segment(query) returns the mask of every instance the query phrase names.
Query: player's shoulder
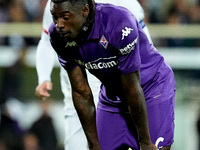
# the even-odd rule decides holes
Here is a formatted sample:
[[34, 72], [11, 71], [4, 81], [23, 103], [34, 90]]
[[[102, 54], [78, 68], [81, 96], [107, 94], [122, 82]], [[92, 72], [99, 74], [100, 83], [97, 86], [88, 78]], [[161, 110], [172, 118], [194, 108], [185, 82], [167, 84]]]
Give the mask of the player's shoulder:
[[133, 14], [127, 9], [123, 7], [110, 4], [105, 4], [97, 3], [96, 6], [96, 13], [99, 17], [99, 20], [96, 20], [100, 23], [105, 27], [105, 30], [108, 29], [113, 31], [114, 30], [118, 31], [118, 29], [120, 30], [126, 26], [130, 26], [128, 25], [131, 24], [133, 25], [137, 20]]
[[123, 27], [128, 25], [128, 27], [130, 23], [131, 24], [133, 25], [137, 20], [131, 11], [130, 11], [124, 7], [120, 6], [118, 6], [111, 4], [102, 4], [100, 3], [96, 5], [96, 11], [98, 15], [99, 13], [99, 18], [98, 22], [99, 22], [105, 25], [105, 27], [112, 27], [114, 29], [118, 29], [123, 28]]
[[116, 39], [118, 37], [120, 40], [122, 30], [123, 30], [128, 27], [129, 28], [137, 28], [137, 20], [133, 14], [127, 9], [123, 7], [110, 4], [97, 4], [96, 10], [97, 8], [97, 13], [95, 13], [99, 16], [99, 20], [96, 20], [101, 27], [101, 28], [106, 36], [107, 34], [108, 39], [112, 39], [112, 38]]
[[122, 19], [129, 16], [133, 16], [133, 14], [128, 9], [124, 7], [111, 4], [105, 3], [96, 3], [96, 10], [100, 12], [99, 13], [103, 16], [101, 17], [104, 17], [104, 19], [108, 18], [117, 19]]

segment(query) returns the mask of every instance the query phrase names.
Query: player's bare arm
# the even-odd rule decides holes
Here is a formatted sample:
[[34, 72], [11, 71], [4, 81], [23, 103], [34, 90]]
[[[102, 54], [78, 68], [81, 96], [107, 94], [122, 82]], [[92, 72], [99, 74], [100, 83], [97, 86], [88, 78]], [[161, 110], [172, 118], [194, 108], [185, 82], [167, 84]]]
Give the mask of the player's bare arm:
[[100, 150], [100, 146], [98, 140], [96, 126], [96, 111], [95, 107], [91, 90], [88, 84], [87, 80], [83, 74], [79, 66], [76, 67], [70, 71], [68, 71], [68, 73], [72, 88], [72, 94], [74, 105], [78, 114], [80, 120], [87, 138], [89, 145], [90, 150]]
[[139, 71], [136, 71], [136, 72], [128, 74], [124, 74], [121, 76], [122, 80], [122, 83], [124, 90], [125, 95], [127, 99], [128, 104], [128, 108], [135, 123], [138, 133], [138, 138], [141, 150], [154, 150], [158, 149], [152, 144], [150, 137], [148, 123], [147, 113], [145, 100], [144, 95], [142, 89], [140, 85], [140, 75]]
[[35, 91], [36, 97], [37, 95], [40, 99], [45, 100], [51, 96], [49, 92], [47, 91], [51, 91], [53, 87], [53, 85], [51, 81], [44, 81], [44, 82], [40, 84], [36, 87]]

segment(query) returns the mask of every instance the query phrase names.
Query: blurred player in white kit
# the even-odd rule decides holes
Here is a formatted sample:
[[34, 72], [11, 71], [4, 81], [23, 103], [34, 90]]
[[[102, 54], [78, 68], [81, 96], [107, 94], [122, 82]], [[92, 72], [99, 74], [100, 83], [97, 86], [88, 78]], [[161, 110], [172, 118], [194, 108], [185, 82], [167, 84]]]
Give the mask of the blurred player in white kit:
[[[47, 92], [53, 90], [51, 79], [51, 73], [54, 66], [54, 61], [56, 57], [55, 52], [51, 46], [49, 39], [48, 33], [48, 29], [52, 21], [52, 17], [50, 13], [50, 0], [48, 0], [44, 13], [43, 20], [43, 29], [40, 41], [37, 47], [36, 58], [36, 66], [38, 77], [38, 85], [35, 92], [37, 96], [41, 99], [47, 99], [51, 95]], [[70, 82], [68, 78], [67, 72], [60, 66], [60, 73], [61, 89], [64, 96], [64, 107], [65, 125], [64, 123], [65, 131], [65, 137], [64, 144], [65, 150], [88, 150], [88, 146], [86, 138], [81, 125], [77, 114], [72, 101], [71, 92], [71, 87]], [[150, 42], [152, 42], [150, 37], [149, 32], [143, 21], [144, 17], [144, 12], [142, 8], [137, 0], [128, 0], [124, 1], [120, 0], [95, 0], [95, 2], [100, 3], [110, 3], [116, 5], [125, 7], [131, 11], [136, 17], [146, 34]], [[91, 87], [93, 93], [95, 103], [97, 104], [98, 98], [98, 94], [100, 87], [100, 81], [95, 77], [89, 73], [87, 73], [89, 83]]]

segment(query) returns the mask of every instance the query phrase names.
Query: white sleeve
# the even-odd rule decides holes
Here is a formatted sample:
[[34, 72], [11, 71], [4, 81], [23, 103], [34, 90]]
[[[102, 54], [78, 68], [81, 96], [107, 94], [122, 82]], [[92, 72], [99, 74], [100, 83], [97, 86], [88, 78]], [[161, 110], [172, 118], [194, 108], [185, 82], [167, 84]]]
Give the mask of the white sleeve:
[[41, 36], [41, 38], [38, 44], [36, 52], [36, 67], [38, 78], [38, 80], [39, 84], [40, 84], [45, 81], [50, 81], [51, 79], [51, 73], [54, 66], [55, 56], [55, 52], [52, 47], [50, 43], [48, 33], [48, 29], [52, 20], [50, 12], [50, 0], [48, 0], [47, 4], [46, 5], [43, 17], [43, 30]]
[[[41, 38], [38, 44], [36, 54], [36, 68], [38, 76], [38, 80], [39, 84], [40, 84], [45, 81], [50, 81], [51, 79], [51, 73], [54, 66], [55, 57], [55, 53], [49, 41], [46, 41], [42, 38]], [[47, 34], [43, 32], [42, 34], [45, 34], [42, 36], [48, 36]]]

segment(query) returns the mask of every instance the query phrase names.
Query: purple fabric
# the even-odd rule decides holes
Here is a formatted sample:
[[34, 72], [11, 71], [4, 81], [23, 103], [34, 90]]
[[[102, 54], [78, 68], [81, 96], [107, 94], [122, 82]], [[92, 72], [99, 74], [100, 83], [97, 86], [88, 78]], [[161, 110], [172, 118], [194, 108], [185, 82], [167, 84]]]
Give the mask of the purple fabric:
[[[101, 146], [102, 146], [102, 150], [114, 150], [119, 149], [128, 150], [129, 145], [133, 149], [139, 150], [137, 140], [137, 132], [130, 114], [126, 113], [115, 113], [106, 111], [99, 109], [97, 109], [97, 127], [99, 139]], [[172, 145], [174, 136], [174, 96], [166, 101], [156, 105], [147, 108], [148, 113], [149, 127], [151, 139], [153, 143], [158, 147], [156, 148], [160, 148], [163, 146], [167, 146]]]
[[[141, 84], [147, 101], [152, 105], [161, 103], [168, 99], [173, 95], [175, 88], [175, 81], [173, 73], [171, 69], [164, 59], [155, 48], [154, 46], [150, 44], [145, 34], [134, 16], [127, 9], [108, 4], [96, 4], [95, 21], [91, 32], [86, 42], [77, 44], [73, 44], [70, 42], [64, 41], [57, 32], [54, 24], [51, 25], [49, 30], [50, 34], [51, 43], [55, 50], [58, 54], [61, 65], [67, 70], [69, 70], [78, 65], [87, 69], [99, 79], [102, 83], [98, 108], [104, 110], [115, 112], [127, 111], [126, 101], [122, 92], [121, 79], [120, 75], [130, 73], [140, 69], [141, 77]], [[158, 100], [157, 97], [161, 97]]]

